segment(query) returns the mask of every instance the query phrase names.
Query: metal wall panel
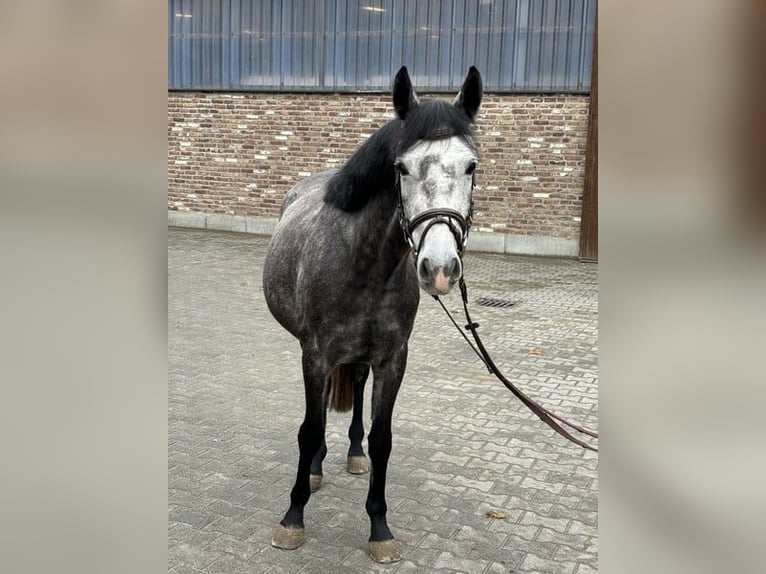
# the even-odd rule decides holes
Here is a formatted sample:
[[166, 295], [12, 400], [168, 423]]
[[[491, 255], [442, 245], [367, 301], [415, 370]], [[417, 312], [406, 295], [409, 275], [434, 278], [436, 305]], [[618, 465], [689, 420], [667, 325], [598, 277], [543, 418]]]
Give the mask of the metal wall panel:
[[517, 92], [589, 92], [596, 0], [168, 0], [169, 14], [168, 55], [168, 82], [170, 89], [389, 91], [392, 77], [401, 65], [407, 65], [419, 91], [456, 91], [470, 66], [475, 64], [483, 74], [486, 90]]

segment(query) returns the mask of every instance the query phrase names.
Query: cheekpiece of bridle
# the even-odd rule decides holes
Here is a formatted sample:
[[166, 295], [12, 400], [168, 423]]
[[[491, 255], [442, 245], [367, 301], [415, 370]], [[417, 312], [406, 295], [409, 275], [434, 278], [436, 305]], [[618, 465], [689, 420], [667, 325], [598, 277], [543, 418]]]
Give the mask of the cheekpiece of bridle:
[[[434, 208], [423, 211], [408, 219], [404, 209], [401, 187], [402, 172], [397, 164], [395, 183], [397, 189], [399, 222], [405, 238], [413, 253], [416, 258], [423, 245], [428, 232], [433, 226], [440, 223], [447, 225], [456, 242], [458, 255], [461, 259], [465, 249], [472, 222], [474, 208], [473, 191], [475, 184], [475, 174], [472, 175], [470, 206], [467, 216], [463, 216], [460, 212], [447, 208]], [[413, 233], [417, 226], [425, 222], [426, 224], [419, 241], [415, 243]], [[439, 137], [429, 138], [427, 139], [439, 139], [451, 134], [439, 134]]]
[[[419, 213], [411, 219], [407, 218], [403, 204], [400, 179], [401, 174], [397, 174], [396, 184], [398, 196], [398, 204], [399, 222], [407, 242], [416, 258], [421, 249], [428, 231], [435, 225], [439, 223], [446, 224], [455, 238], [458, 254], [461, 258], [465, 249], [472, 222], [474, 204], [472, 196], [468, 215], [464, 216], [456, 210], [445, 208], [432, 208]], [[413, 234], [417, 226], [425, 222], [426, 225], [416, 245]], [[472, 193], [475, 185], [473, 176], [472, 178]]]

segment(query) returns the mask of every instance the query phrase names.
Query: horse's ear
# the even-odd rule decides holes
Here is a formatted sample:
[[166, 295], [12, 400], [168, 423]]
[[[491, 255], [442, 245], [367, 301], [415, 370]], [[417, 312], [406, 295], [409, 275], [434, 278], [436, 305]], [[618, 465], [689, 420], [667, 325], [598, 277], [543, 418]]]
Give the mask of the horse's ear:
[[481, 75], [475, 66], [471, 66], [462, 86], [454, 101], [455, 106], [463, 109], [471, 121], [474, 120], [480, 106], [483, 95], [483, 87]]
[[393, 99], [394, 107], [398, 117], [402, 120], [418, 105], [418, 99], [413, 89], [412, 84], [406, 66], [402, 66], [396, 75], [394, 80], [393, 91]]

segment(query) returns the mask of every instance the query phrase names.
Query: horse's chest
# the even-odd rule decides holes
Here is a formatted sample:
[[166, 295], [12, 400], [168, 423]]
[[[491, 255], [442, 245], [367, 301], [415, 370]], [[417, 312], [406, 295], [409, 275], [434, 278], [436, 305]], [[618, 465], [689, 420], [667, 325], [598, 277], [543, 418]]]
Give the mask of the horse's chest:
[[407, 290], [392, 292], [377, 292], [357, 293], [352, 297], [349, 293], [338, 307], [342, 311], [330, 324], [324, 323], [325, 332], [328, 336], [323, 338], [330, 355], [337, 355], [340, 362], [363, 362], [374, 363], [384, 359], [406, 342], [411, 332], [417, 308], [418, 294], [416, 288], [414, 294]]
[[385, 338], [392, 336], [408, 335], [415, 317], [417, 303], [410, 300], [401, 293], [373, 293], [355, 300], [347, 300], [346, 305], [350, 312], [349, 321], [360, 334], [367, 333], [370, 337]]

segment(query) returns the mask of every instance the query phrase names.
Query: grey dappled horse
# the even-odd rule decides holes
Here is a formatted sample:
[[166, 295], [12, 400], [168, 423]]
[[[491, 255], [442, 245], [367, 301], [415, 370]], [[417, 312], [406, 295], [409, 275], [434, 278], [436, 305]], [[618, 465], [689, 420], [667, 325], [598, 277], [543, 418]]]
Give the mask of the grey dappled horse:
[[373, 373], [372, 420], [368, 441], [371, 475], [366, 507], [371, 523], [369, 555], [379, 563], [401, 560], [401, 549], [386, 521], [385, 479], [392, 442], [391, 428], [393, 408], [406, 366], [408, 344], [419, 301], [419, 287], [431, 295], [448, 293], [462, 275], [461, 257], [471, 223], [473, 176], [478, 157], [471, 136], [471, 125], [480, 107], [483, 91], [479, 70], [472, 66], [454, 102], [434, 100], [418, 101], [405, 66], [401, 68], [394, 79], [393, 102], [397, 117], [373, 134], [340, 170], [318, 173], [300, 182], [286, 195], [265, 262], [263, 285], [268, 308], [279, 323], [300, 341], [305, 393], [305, 416], [297, 437], [300, 451], [297, 475], [288, 510], [275, 532], [271, 544], [284, 549], [298, 548], [304, 541], [304, 506], [321, 481], [321, 462], [326, 452], [324, 438], [327, 406], [346, 411], [354, 404], [349, 463], [366, 463], [362, 449], [362, 393], [370, 368]]

